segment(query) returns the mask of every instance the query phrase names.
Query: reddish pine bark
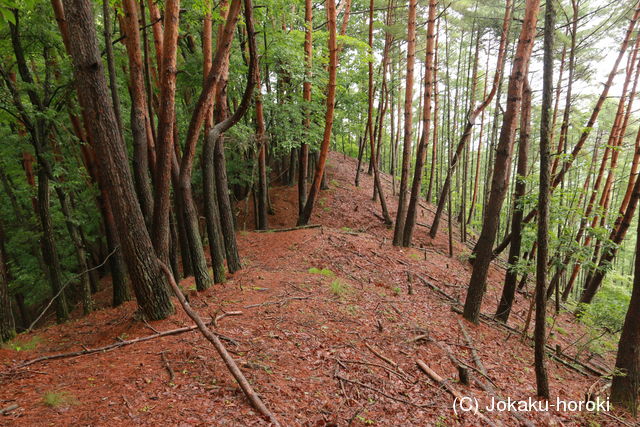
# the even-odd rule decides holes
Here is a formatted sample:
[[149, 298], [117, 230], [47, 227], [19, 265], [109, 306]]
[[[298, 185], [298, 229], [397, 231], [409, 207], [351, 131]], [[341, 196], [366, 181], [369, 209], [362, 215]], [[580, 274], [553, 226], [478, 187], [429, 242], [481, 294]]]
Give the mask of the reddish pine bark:
[[327, 91], [325, 121], [325, 127], [318, 160], [316, 166], [313, 183], [312, 183], [303, 212], [299, 216], [297, 223], [299, 225], [307, 225], [310, 219], [312, 213], [316, 198], [319, 192], [327, 158], [331, 139], [335, 102], [337, 63], [336, 19], [336, 15], [335, 0], [327, 0], [325, 5], [327, 16], [327, 27], [329, 34], [328, 40], [329, 60], [328, 73], [329, 71], [329, 79], [327, 85]]

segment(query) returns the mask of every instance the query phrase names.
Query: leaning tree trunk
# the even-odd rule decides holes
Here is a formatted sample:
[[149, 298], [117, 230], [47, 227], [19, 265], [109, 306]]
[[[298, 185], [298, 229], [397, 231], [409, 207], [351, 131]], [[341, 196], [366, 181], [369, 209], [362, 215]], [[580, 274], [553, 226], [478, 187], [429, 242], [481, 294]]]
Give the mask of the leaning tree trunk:
[[144, 223], [144, 219], [136, 197], [124, 144], [117, 129], [117, 125], [107, 86], [97, 41], [92, 5], [88, 0], [65, 0], [64, 4], [69, 31], [70, 48], [79, 100], [89, 119], [88, 123], [95, 140], [95, 148], [100, 167], [101, 180], [110, 198], [111, 205], [119, 215], [115, 216], [123, 252], [139, 306], [146, 317], [153, 320], [164, 318], [173, 313], [173, 306], [169, 297], [169, 292], [158, 264], [154, 249]]
[[123, 0], [124, 20], [126, 37], [125, 42], [129, 59], [130, 91], [132, 103], [131, 108], [131, 128], [133, 143], [133, 163], [134, 183], [146, 224], [150, 228], [152, 219], [153, 201], [152, 191], [148, 175], [149, 167], [147, 139], [148, 141], [147, 128], [148, 112], [145, 93], [144, 73], [138, 24], [138, 4], [133, 0]]
[[[638, 397], [640, 390], [640, 330], [638, 326], [640, 322], [640, 256], [635, 257], [635, 271], [632, 294], [619, 342], [615, 367], [618, 374], [613, 376], [610, 396], [612, 403], [625, 407], [635, 415], [637, 411]], [[640, 252], [640, 221], [639, 219], [636, 240], [636, 253]]]
[[492, 257], [492, 250], [500, 219], [500, 213], [508, 185], [507, 180], [511, 162], [514, 135], [517, 122], [516, 118], [520, 109], [522, 88], [534, 41], [540, 0], [527, 0], [523, 24], [518, 43], [508, 87], [507, 107], [504, 115], [503, 122], [497, 147], [489, 199], [486, 208], [483, 226], [476, 248], [476, 255], [464, 308], [464, 318], [477, 324], [479, 318], [480, 310], [486, 287], [486, 281], [489, 267]]

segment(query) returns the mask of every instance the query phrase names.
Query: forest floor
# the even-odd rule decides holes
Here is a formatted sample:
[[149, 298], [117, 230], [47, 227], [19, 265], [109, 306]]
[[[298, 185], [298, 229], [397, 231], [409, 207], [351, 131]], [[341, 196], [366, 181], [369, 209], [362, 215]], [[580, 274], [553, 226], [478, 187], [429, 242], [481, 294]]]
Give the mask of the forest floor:
[[[532, 344], [519, 338], [531, 300], [519, 293], [509, 324], [511, 331], [488, 320], [476, 325], [464, 322], [489, 377], [496, 387], [494, 393], [457, 383], [457, 370], [448, 357], [446, 349], [466, 365], [475, 366], [471, 348], [461, 330], [462, 317], [454, 310], [464, 298], [471, 270], [467, 259], [472, 247], [461, 243], [457, 227], [454, 231], [454, 257], [449, 257], [446, 222], [435, 240], [429, 239], [426, 226], [417, 226], [414, 239], [417, 248], [397, 248], [390, 244], [392, 233], [377, 216], [379, 205], [371, 200], [373, 178], [363, 173], [359, 189], [354, 186], [355, 161], [332, 152], [328, 164], [329, 189], [321, 193], [311, 222], [322, 227], [283, 232], [252, 232], [251, 208], [239, 207], [238, 234], [240, 252], [245, 268], [204, 293], [195, 293], [192, 277], [180, 283], [189, 293], [191, 304], [204, 317], [213, 317], [225, 311], [242, 311], [242, 315], [224, 317], [216, 330], [232, 340], [224, 341], [250, 382], [283, 425], [325, 426], [330, 425], [483, 425], [478, 415], [452, 411], [453, 397], [417, 367], [416, 359], [423, 361], [463, 395], [478, 399], [481, 408], [496, 399], [536, 399]], [[180, 308], [169, 320], [145, 323], [137, 319], [134, 301], [114, 309], [107, 307], [110, 291], [107, 283], [97, 298], [105, 308], [62, 325], [53, 324], [19, 336], [0, 352], [0, 408], [18, 404], [18, 408], [0, 417], [1, 425], [268, 425], [251, 407], [211, 345], [196, 331], [155, 339], [89, 355], [42, 362], [19, 368], [20, 363], [37, 357], [98, 347], [193, 324]], [[537, 425], [620, 425], [625, 414], [613, 410], [607, 415], [551, 409], [547, 412], [486, 413], [496, 425], [521, 425], [526, 419]], [[566, 311], [557, 317], [549, 345], [573, 356], [581, 347], [580, 360], [596, 371], [611, 370], [614, 353], [596, 357], [583, 347], [591, 334]], [[576, 372], [589, 370], [562, 357], [566, 365], [550, 359], [547, 363], [553, 404], [557, 399], [581, 401], [598, 380], [596, 374]], [[297, 211], [295, 187], [279, 186], [271, 191], [275, 214], [269, 218], [272, 228], [294, 227]], [[497, 262], [491, 267], [483, 314], [495, 313], [505, 269]], [[430, 224], [433, 207], [424, 203], [418, 215], [419, 224]], [[397, 205], [391, 194], [390, 177], [385, 177], [388, 202], [393, 216]], [[472, 371], [470, 376], [489, 381]]]

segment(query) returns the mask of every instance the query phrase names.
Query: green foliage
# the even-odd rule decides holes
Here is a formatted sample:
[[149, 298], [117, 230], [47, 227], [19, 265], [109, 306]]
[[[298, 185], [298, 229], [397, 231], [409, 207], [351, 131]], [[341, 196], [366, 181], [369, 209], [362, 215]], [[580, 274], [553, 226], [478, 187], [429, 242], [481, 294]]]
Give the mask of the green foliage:
[[325, 268], [320, 269], [314, 267], [310, 268], [309, 268], [308, 272], [312, 274], [319, 274], [326, 277], [334, 277], [335, 273], [329, 269]]
[[53, 408], [57, 408], [69, 406], [76, 405], [80, 403], [76, 396], [66, 391], [48, 391], [43, 394], [42, 398], [42, 402], [47, 406]]
[[621, 331], [623, 325], [631, 295], [632, 277], [623, 275], [615, 272], [610, 272], [605, 278], [602, 287], [595, 297], [592, 303], [586, 306], [586, 310], [581, 320], [589, 325], [591, 325], [606, 329], [614, 333]]
[[352, 292], [352, 290], [350, 286], [339, 279], [336, 279], [331, 282], [330, 286], [330, 290], [332, 294], [339, 298], [342, 298]]

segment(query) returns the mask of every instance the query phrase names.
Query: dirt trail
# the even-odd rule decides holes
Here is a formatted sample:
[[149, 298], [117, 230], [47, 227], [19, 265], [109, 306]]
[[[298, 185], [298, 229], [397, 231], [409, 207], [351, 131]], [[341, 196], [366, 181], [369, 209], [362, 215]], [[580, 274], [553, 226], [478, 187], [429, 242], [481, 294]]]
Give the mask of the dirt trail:
[[[425, 279], [455, 299], [463, 300], [471, 269], [465, 258], [471, 249], [456, 242], [454, 258], [447, 257], [446, 223], [435, 240], [429, 239], [426, 227], [416, 227], [415, 248], [403, 249], [390, 246], [392, 234], [375, 215], [380, 209], [371, 199], [373, 179], [364, 173], [360, 189], [354, 187], [355, 160], [331, 153], [328, 169], [330, 189], [322, 193], [311, 221], [323, 227], [278, 233], [252, 233], [251, 207], [239, 206], [239, 241], [240, 253], [245, 266], [225, 283], [200, 294], [190, 290], [191, 305], [204, 317], [212, 317], [225, 311], [243, 311], [243, 315], [223, 318], [217, 331], [235, 341], [225, 343], [251, 383], [284, 425], [470, 425], [481, 425], [480, 418], [472, 414], [454, 415], [451, 395], [419, 370], [415, 361], [420, 358], [464, 395], [475, 397], [488, 405], [492, 395], [476, 387], [457, 384], [457, 371], [441, 348], [446, 347], [462, 362], [474, 366], [472, 355], [456, 321], [462, 317], [453, 311], [451, 302], [425, 284]], [[20, 408], [0, 418], [1, 425], [268, 425], [255, 414], [208, 342], [197, 331], [149, 341], [98, 354], [35, 364], [23, 369], [11, 370], [20, 362], [44, 355], [90, 348], [192, 324], [184, 313], [147, 325], [134, 319], [134, 302], [115, 309], [104, 309], [61, 326], [54, 325], [20, 336], [13, 344], [22, 350], [0, 349], [0, 409], [16, 402]], [[536, 395], [532, 348], [513, 333], [483, 323], [477, 326], [466, 323], [479, 355], [500, 396], [523, 400]], [[581, 374], [561, 364], [549, 362], [549, 377], [553, 398], [580, 400], [597, 378]], [[617, 425], [610, 417], [552, 411], [521, 415], [539, 425], [589, 425]], [[269, 218], [271, 228], [281, 228], [296, 225], [296, 187], [274, 187], [271, 194], [276, 214]], [[565, 349], [585, 332], [567, 314], [559, 316], [557, 333], [549, 340]], [[491, 269], [483, 313], [494, 313], [505, 270], [495, 264]], [[521, 329], [530, 302], [518, 294], [510, 326]], [[488, 414], [493, 422], [518, 426], [522, 422], [508, 414]], [[430, 223], [432, 206], [418, 213], [418, 223]], [[388, 202], [393, 215], [396, 205], [387, 181]], [[186, 289], [195, 289], [192, 278], [181, 282]], [[612, 364], [611, 357], [598, 363]], [[423, 334], [429, 339], [411, 340]]]

